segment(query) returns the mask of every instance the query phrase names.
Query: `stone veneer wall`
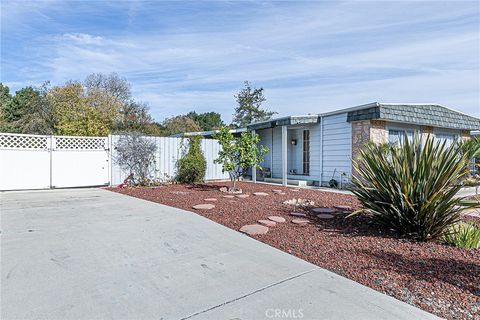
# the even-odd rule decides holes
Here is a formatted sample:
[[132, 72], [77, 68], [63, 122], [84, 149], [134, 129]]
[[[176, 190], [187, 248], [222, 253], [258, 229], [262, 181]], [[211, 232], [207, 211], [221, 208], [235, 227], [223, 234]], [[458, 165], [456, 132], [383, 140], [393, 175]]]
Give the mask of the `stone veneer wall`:
[[388, 140], [388, 133], [385, 126], [385, 121], [377, 120], [363, 120], [361, 121], [356, 121], [352, 122], [352, 159], [356, 159], [364, 145], [369, 141], [380, 144], [381, 143], [386, 143]]
[[472, 136], [469, 130], [461, 130], [460, 139], [463, 141], [468, 140], [472, 138]]
[[433, 135], [433, 127], [429, 126], [421, 126], [420, 131], [421, 129], [421, 136], [422, 140], [425, 140], [428, 136], [429, 135]]
[[[386, 130], [385, 121], [379, 120], [363, 120], [359, 121], [352, 121], [352, 160], [357, 159], [363, 146], [369, 141], [380, 144], [381, 143], [386, 143], [388, 140], [388, 133]], [[352, 175], [355, 175], [355, 170], [352, 165]]]

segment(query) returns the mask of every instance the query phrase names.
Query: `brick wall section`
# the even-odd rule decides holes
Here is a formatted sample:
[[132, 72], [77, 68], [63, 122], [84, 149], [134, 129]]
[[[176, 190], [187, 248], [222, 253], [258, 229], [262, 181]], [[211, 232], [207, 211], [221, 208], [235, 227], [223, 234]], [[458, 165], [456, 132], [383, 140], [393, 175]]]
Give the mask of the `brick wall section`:
[[433, 136], [433, 127], [429, 126], [421, 126], [420, 130], [421, 132], [421, 139], [423, 140], [427, 139], [428, 135]]
[[469, 130], [461, 130], [460, 139], [463, 141], [471, 139], [472, 137]]
[[[352, 160], [357, 159], [363, 146], [369, 141], [373, 141], [375, 143], [386, 143], [388, 140], [388, 134], [386, 130], [385, 121], [379, 120], [363, 120], [359, 121], [352, 121]], [[352, 164], [352, 175], [355, 175], [355, 170]]]
[[370, 140], [376, 144], [380, 144], [387, 143], [388, 141], [388, 133], [386, 129], [386, 125], [385, 121], [377, 120], [371, 120], [370, 123]]
[[361, 121], [356, 121], [352, 122], [352, 159], [357, 159], [358, 156], [365, 143], [370, 140], [370, 129], [371, 127], [370, 120], [363, 120]]

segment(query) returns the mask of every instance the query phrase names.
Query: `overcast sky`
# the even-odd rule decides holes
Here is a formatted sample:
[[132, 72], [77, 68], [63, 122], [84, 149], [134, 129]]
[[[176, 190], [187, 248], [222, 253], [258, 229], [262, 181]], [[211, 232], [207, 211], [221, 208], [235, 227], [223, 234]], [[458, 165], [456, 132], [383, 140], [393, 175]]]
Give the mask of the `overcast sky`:
[[281, 115], [319, 113], [376, 101], [382, 102], [437, 103], [480, 117], [480, 1], [427, 2], [385, 1], [320, 2], [200, 1], [189, 2], [137, 1], [15, 1], [1, 0], [1, 81], [15, 90], [27, 85], [37, 85], [48, 79], [55, 85], [70, 80], [82, 80], [92, 72], [117, 72], [131, 83], [135, 99], [148, 103], [156, 120], [192, 110], [199, 112], [214, 111], [221, 113], [225, 120], [230, 121], [235, 103], [233, 95], [241, 88], [245, 79], [266, 90], [267, 107]]

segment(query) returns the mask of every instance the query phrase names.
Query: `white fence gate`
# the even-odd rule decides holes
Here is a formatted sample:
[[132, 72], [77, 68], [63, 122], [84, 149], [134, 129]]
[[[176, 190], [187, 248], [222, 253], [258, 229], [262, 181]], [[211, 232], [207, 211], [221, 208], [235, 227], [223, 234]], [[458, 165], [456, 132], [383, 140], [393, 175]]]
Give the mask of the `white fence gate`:
[[[95, 186], [120, 184], [129, 173], [122, 171], [115, 161], [115, 144], [119, 136], [97, 137], [47, 136], [4, 133], [0, 133], [0, 190], [14, 190], [37, 189]], [[160, 137], [146, 137], [155, 141], [157, 146], [155, 174], [158, 177], [174, 177], [176, 173], [176, 162], [182, 155], [185, 145], [182, 138]], [[207, 162], [206, 180], [228, 179], [228, 173], [222, 173], [221, 166], [213, 162], [217, 157], [220, 146], [216, 140], [204, 139], [201, 146]]]
[[42, 189], [49, 188], [76, 187], [89, 186], [108, 185], [110, 181], [109, 176], [109, 150], [108, 137], [75, 137], [10, 134], [0, 133], [0, 190]]
[[104, 185], [108, 185], [110, 181], [109, 176], [109, 139], [106, 137], [72, 137], [63, 136], [59, 137], [52, 137], [51, 160], [51, 188], [78, 187]]

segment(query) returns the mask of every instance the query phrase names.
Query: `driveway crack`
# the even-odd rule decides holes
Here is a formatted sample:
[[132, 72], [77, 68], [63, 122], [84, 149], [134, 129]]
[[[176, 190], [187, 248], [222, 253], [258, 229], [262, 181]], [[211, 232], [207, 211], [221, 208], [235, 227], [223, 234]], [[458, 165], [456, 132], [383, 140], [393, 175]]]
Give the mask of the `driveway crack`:
[[199, 315], [210, 311], [226, 305], [240, 300], [250, 296], [281, 284], [290, 281], [317, 270], [321, 268], [318, 267], [311, 270], [306, 271], [292, 276], [276, 282], [243, 295], [228, 301], [222, 303], [201, 311], [199, 311], [188, 316], [180, 319], [180, 320], [184, 320], [192, 318]]

